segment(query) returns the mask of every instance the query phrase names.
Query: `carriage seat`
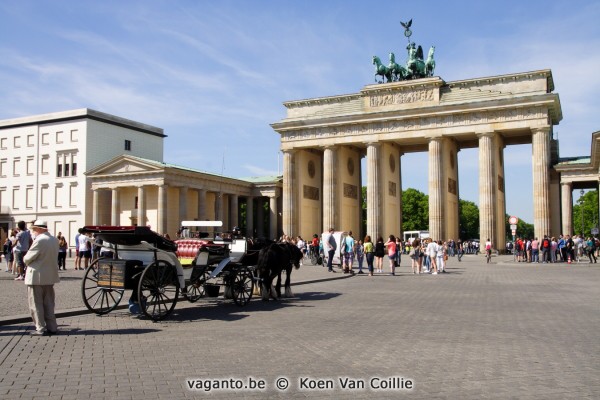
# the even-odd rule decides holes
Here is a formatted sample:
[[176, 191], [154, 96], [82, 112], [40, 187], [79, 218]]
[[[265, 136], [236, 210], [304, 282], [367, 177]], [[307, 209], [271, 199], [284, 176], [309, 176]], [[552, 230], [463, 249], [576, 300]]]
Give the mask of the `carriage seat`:
[[177, 245], [177, 249], [176, 254], [182, 265], [187, 265], [191, 264], [193, 260], [196, 256], [200, 247], [201, 247], [210, 243], [211, 242], [207, 240], [189, 239], [180, 239], [174, 241]]

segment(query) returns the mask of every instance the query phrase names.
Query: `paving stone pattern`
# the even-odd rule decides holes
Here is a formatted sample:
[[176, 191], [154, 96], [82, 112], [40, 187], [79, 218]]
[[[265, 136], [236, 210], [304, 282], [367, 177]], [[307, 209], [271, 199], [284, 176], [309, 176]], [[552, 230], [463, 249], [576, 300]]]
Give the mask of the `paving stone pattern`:
[[[166, 399], [221, 398], [325, 398], [372, 399], [376, 398], [455, 399], [593, 399], [600, 393], [600, 341], [597, 334], [600, 327], [600, 267], [593, 265], [526, 265], [509, 262], [509, 258], [496, 257], [493, 264], [485, 265], [483, 258], [473, 256], [460, 263], [451, 258], [448, 275], [412, 275], [404, 265], [397, 276], [358, 276], [294, 286], [295, 298], [265, 303], [254, 299], [243, 309], [225, 300], [202, 300], [194, 304], [180, 302], [170, 320], [157, 323], [131, 316], [123, 309], [104, 316], [84, 315], [59, 319], [60, 335], [51, 337], [30, 337], [31, 324], [0, 325], [0, 397], [4, 399]], [[186, 389], [186, 379], [249, 378], [266, 380], [267, 391], [205, 392]], [[401, 377], [414, 381], [414, 390], [342, 390], [338, 379], [347, 377], [368, 381], [373, 377]], [[334, 390], [301, 390], [299, 383], [299, 378], [333, 379]], [[303, 267], [305, 274], [325, 278], [331, 276], [318, 267]], [[288, 391], [277, 391], [275, 381], [283, 376], [289, 380]]]

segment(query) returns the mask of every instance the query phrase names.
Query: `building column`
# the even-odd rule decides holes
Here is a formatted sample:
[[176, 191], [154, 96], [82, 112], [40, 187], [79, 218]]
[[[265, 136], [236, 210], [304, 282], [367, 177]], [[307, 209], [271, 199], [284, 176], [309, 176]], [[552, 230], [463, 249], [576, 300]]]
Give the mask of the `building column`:
[[187, 220], [187, 203], [188, 187], [180, 187], [179, 190], [179, 221], [177, 222], [178, 226], [180, 226], [182, 221]]
[[251, 196], [247, 196], [246, 201], [246, 237], [254, 237], [254, 231], [253, 204], [254, 198]]
[[223, 232], [227, 231], [231, 228], [229, 222], [230, 221], [229, 216], [229, 195], [224, 193], [221, 193], [220, 202], [222, 222], [223, 222]]
[[230, 205], [229, 203], [230, 208], [229, 213], [230, 215], [229, 222], [231, 230], [234, 227], [239, 225], [239, 199], [238, 195], [234, 194], [231, 194], [230, 197]]
[[443, 172], [442, 138], [439, 137], [430, 138], [429, 145], [429, 224], [429, 235], [434, 240], [445, 240], [446, 235], [444, 231], [445, 224], [444, 221], [444, 197]]
[[204, 189], [198, 189], [197, 192], [198, 199], [197, 206], [197, 220], [202, 221], [206, 220], [206, 190]]
[[93, 193], [92, 208], [92, 225], [97, 226], [99, 225], [99, 196], [100, 194], [98, 189], [95, 189], [92, 191]]
[[369, 143], [367, 147], [367, 167], [366, 165], [367, 174], [367, 230], [366, 234], [371, 236], [375, 242], [381, 234], [381, 223], [380, 172], [380, 143]]
[[561, 193], [562, 225], [562, 235], [573, 235], [573, 220], [572, 197], [572, 182], [566, 182], [561, 184]]
[[270, 219], [270, 226], [269, 233], [270, 239], [278, 239], [277, 224], [278, 220], [277, 199], [277, 195], [272, 195], [274, 196], [269, 197]]
[[533, 129], [532, 142], [533, 197], [534, 201], [534, 228], [535, 236], [541, 240], [545, 235], [550, 235], [551, 222], [550, 207], [550, 190], [549, 192], [550, 183], [550, 128], [548, 127]]
[[327, 147], [324, 149], [323, 164], [323, 232], [327, 231], [331, 228], [340, 230], [342, 228], [337, 225], [337, 178], [336, 173], [337, 157], [337, 150], [333, 147]]
[[293, 151], [288, 150], [283, 152], [283, 205], [282, 210], [283, 228], [284, 234], [292, 236], [297, 234], [296, 229], [295, 217], [296, 213], [295, 188], [296, 184], [295, 169], [295, 156]]
[[168, 233], [167, 230], [167, 193], [168, 187], [164, 184], [158, 186], [158, 201], [157, 230], [158, 234], [164, 234]]
[[265, 237], [264, 226], [265, 219], [264, 214], [264, 198], [260, 196], [257, 200], [257, 237]]
[[496, 186], [495, 181], [494, 139], [495, 133], [493, 132], [478, 134], [479, 142], [479, 193], [480, 241], [482, 247], [489, 238], [494, 249], [497, 245], [496, 240], [496, 214], [495, 199], [496, 201], [495, 190]]
[[143, 186], [139, 186], [138, 189], [138, 199], [137, 220], [138, 226], [147, 226], [146, 219], [146, 208], [145, 191], [145, 187]]
[[119, 193], [118, 188], [112, 188], [111, 214], [111, 224], [112, 226], [116, 226], [120, 225], [119, 204]]

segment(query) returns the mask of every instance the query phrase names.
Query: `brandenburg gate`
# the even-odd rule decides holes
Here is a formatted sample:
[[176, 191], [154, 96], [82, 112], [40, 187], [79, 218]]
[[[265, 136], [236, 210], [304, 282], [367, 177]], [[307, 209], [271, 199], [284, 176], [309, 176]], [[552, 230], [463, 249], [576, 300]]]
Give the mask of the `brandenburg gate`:
[[366, 156], [367, 216], [367, 233], [373, 237], [402, 233], [402, 175], [400, 159], [404, 153], [428, 151], [429, 232], [432, 238], [442, 240], [459, 237], [458, 153], [461, 149], [479, 147], [479, 183], [480, 238], [483, 242], [489, 237], [496, 248], [504, 249], [506, 209], [504, 177], [504, 147], [515, 144], [532, 143], [534, 226], [536, 237], [560, 233], [560, 177], [551, 167], [557, 159], [557, 143], [553, 138], [553, 128], [562, 118], [559, 96], [555, 93], [551, 70], [529, 72], [448, 82], [434, 76], [367, 85], [359, 93], [286, 102], [287, 116], [282, 120], [271, 125], [281, 136], [281, 149], [283, 153], [283, 232], [290, 235], [310, 235], [330, 228], [361, 232], [361, 158]]

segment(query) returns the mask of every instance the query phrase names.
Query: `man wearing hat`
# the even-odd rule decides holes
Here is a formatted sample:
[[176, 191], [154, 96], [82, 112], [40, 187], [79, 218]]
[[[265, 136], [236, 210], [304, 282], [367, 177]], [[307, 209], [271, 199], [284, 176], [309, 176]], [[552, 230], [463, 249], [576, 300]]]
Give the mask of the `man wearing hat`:
[[54, 311], [55, 307], [55, 294], [53, 285], [59, 282], [58, 270], [56, 264], [59, 247], [58, 240], [48, 232], [46, 221], [40, 220], [36, 220], [31, 227], [32, 234], [34, 240], [32, 245], [24, 258], [24, 262], [28, 267], [26, 271], [25, 282], [28, 292], [28, 302], [31, 314], [36, 330], [30, 333], [31, 335], [38, 336], [48, 336], [57, 333], [57, 324]]

